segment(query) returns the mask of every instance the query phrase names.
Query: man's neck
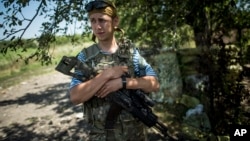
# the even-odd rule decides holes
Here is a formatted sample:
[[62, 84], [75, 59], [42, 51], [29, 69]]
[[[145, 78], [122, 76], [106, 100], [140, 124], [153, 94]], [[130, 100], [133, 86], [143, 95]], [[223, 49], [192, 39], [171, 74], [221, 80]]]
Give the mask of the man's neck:
[[116, 42], [116, 40], [114, 37], [109, 40], [100, 40], [98, 41], [98, 45], [103, 51], [111, 53], [117, 52], [116, 51], [118, 48], [118, 46]]

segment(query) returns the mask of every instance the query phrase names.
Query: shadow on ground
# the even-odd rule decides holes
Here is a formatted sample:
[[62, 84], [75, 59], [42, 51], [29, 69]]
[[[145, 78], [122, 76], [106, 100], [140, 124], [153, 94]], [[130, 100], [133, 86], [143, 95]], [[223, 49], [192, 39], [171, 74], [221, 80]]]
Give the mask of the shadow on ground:
[[[7, 141], [42, 141], [46, 140], [51, 141], [79, 141], [87, 139], [87, 131], [84, 129], [87, 125], [83, 119], [81, 113], [81, 106], [75, 106], [69, 101], [68, 88], [68, 83], [61, 83], [59, 84], [43, 86], [35, 85], [34, 91], [25, 93], [23, 96], [18, 97], [15, 99], [9, 99], [0, 101], [0, 108], [21, 107], [28, 105], [33, 105], [36, 107], [35, 110], [28, 112], [34, 112], [32, 116], [27, 117], [24, 121], [19, 121], [17, 116], [16, 119], [18, 119], [14, 122], [5, 126], [0, 126], [0, 140]], [[150, 131], [149, 136], [150, 140], [160, 140], [160, 135]], [[0, 121], [1, 124], [6, 121]], [[41, 112], [48, 112], [42, 114]], [[15, 115], [18, 116], [23, 116], [21, 115]], [[50, 114], [52, 111], [52, 115]]]
[[[14, 100], [6, 100], [0, 101], [0, 107], [12, 107], [16, 105], [20, 106], [24, 106], [28, 104], [34, 104], [36, 107], [36, 111], [29, 111], [34, 112], [34, 116], [26, 118], [24, 124], [22, 121], [18, 121], [18, 117], [16, 122], [12, 123], [7, 126], [1, 126], [0, 130], [1, 132], [0, 136], [0, 140], [7, 141], [20, 141], [18, 140], [26, 141], [59, 140], [77, 140], [82, 139], [85, 134], [84, 129], [84, 123], [80, 117], [75, 117], [76, 113], [80, 112], [81, 110], [80, 106], [75, 106], [70, 103], [68, 99], [69, 99], [67, 92], [68, 90], [68, 83], [55, 84], [57, 85], [47, 87], [45, 90], [34, 93], [26, 93], [25, 95]], [[40, 116], [36, 114], [41, 111], [46, 112], [45, 108], [53, 105], [52, 111], [57, 115], [51, 116], [52, 115], [43, 116], [45, 115]], [[39, 89], [38, 87], [34, 89]], [[1, 123], [5, 121], [0, 121]], [[16, 115], [21, 116], [23, 115]]]

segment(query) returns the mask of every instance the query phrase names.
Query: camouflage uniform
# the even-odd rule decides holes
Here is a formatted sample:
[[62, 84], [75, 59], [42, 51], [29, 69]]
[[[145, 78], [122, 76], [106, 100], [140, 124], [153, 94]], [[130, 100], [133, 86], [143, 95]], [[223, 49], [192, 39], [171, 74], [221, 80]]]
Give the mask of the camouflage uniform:
[[[124, 110], [119, 115], [118, 119], [115, 125], [115, 130], [105, 130], [105, 122], [109, 108], [110, 108], [110, 101], [106, 98], [102, 99], [94, 97], [88, 101], [83, 104], [84, 108], [84, 114], [85, 118], [89, 124], [88, 128], [89, 134], [89, 141], [100, 141], [109, 140], [113, 141], [117, 140], [128, 141], [143, 141], [147, 140], [146, 137], [146, 132], [143, 123], [139, 122], [135, 119], [129, 113]], [[79, 55], [78, 58], [79, 60], [88, 64], [88, 66], [93, 67], [95, 72], [99, 73], [106, 68], [118, 65], [127, 65], [129, 68], [129, 74], [133, 77], [137, 77], [145, 75], [151, 75], [156, 76], [155, 73], [149, 64], [139, 55], [138, 64], [140, 64], [139, 66], [135, 66], [135, 58], [136, 58], [134, 54], [137, 50], [134, 48], [129, 40], [119, 43], [119, 48], [115, 54], [109, 54], [102, 52], [96, 44], [92, 45], [89, 49], [83, 49], [82, 53], [85, 55]], [[73, 78], [71, 84], [71, 88], [81, 82], [75, 78]], [[80, 76], [84, 76], [84, 72], [80, 70], [75, 70], [75, 74], [77, 74]], [[150, 70], [148, 73], [142, 71], [147, 69]], [[139, 53], [137, 52], [137, 56]]]

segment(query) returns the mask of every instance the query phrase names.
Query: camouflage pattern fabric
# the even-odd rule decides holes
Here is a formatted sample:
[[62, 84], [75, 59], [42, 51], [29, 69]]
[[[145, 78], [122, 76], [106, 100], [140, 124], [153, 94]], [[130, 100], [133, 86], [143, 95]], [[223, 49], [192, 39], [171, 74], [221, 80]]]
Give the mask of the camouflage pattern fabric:
[[[115, 130], [106, 130], [104, 127], [108, 111], [110, 107], [110, 103], [107, 98], [102, 99], [96, 98], [98, 97], [94, 97], [88, 101], [83, 104], [84, 108], [84, 114], [85, 118], [89, 124], [89, 141], [146, 141], [146, 132], [145, 127], [143, 123], [139, 122], [135, 119], [130, 114], [123, 110], [119, 116], [115, 126]], [[105, 54], [100, 52], [94, 57], [86, 62], [88, 65], [93, 67], [95, 72], [99, 74], [103, 70], [116, 65], [127, 65], [129, 68], [129, 72], [131, 76], [134, 76], [133, 70], [132, 55], [130, 44], [129, 42], [122, 42], [126, 44], [120, 44], [118, 51], [114, 54]]]
[[146, 132], [145, 127], [142, 123], [135, 120], [121, 122], [119, 117], [119, 121], [117, 122], [114, 130], [108, 130], [104, 129], [104, 123], [95, 121], [92, 125], [90, 122], [89, 126], [89, 130], [88, 139], [90, 141], [145, 141], [147, 140], [146, 136]]

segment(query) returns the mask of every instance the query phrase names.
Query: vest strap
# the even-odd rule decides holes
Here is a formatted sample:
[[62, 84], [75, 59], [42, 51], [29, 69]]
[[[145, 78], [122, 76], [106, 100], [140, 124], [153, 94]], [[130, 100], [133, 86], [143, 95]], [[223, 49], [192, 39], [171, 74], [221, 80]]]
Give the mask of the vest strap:
[[94, 44], [89, 47], [82, 49], [82, 51], [85, 57], [86, 61], [87, 61], [93, 58], [99, 54], [100, 50], [97, 44]]

